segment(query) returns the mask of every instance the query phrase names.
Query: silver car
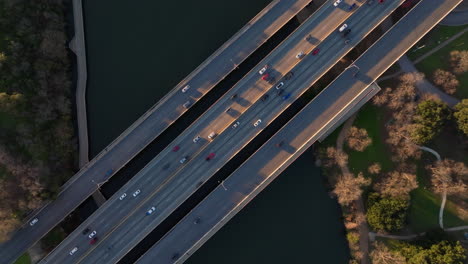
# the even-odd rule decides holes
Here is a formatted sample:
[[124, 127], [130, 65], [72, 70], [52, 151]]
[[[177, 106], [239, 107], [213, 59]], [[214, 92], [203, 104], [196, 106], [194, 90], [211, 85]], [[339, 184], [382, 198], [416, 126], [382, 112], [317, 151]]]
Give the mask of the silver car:
[[193, 141], [195, 143], [197, 143], [201, 138], [202, 137], [198, 136], [194, 138]]
[[190, 85], [187, 85], [183, 87], [181, 91], [183, 92], [181, 93], [185, 93], [190, 89]]
[[139, 189], [137, 190], [133, 193], [134, 198], [135, 197], [138, 196], [140, 194], [141, 190]]
[[69, 253], [69, 255], [73, 255], [76, 251], [77, 253], [78, 247], [74, 247]]
[[92, 238], [98, 233], [94, 230], [88, 237], [91, 239]]
[[254, 127], [257, 127], [262, 121], [263, 120], [259, 119], [254, 123]]
[[119, 197], [119, 200], [123, 200], [127, 195], [128, 194], [124, 193]]
[[31, 226], [35, 225], [38, 221], [38, 218], [34, 218], [30, 223], [30, 227]]

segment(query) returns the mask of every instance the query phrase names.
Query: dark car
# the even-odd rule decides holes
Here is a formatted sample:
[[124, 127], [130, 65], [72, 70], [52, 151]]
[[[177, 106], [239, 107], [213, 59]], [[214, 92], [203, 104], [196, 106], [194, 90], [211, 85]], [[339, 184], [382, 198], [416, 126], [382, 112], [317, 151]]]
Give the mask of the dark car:
[[289, 93], [282, 97], [283, 100], [287, 100], [289, 97], [290, 99], [291, 93]]
[[177, 260], [180, 256], [180, 254], [178, 253], [174, 253], [171, 258], [171, 260]]
[[267, 74], [262, 75], [262, 80], [268, 81], [270, 77], [270, 74], [269, 73], [265, 73]]
[[180, 148], [181, 147], [177, 145], [175, 146], [174, 146], [172, 150], [173, 152], [177, 152]]
[[235, 94], [231, 96], [231, 100], [233, 100], [237, 98], [238, 96], [238, 94]]
[[351, 5], [350, 6], [348, 9], [349, 10], [353, 10], [357, 5], [354, 3]]
[[266, 94], [261, 97], [261, 101], [265, 101], [270, 97], [268, 96], [270, 95]]
[[284, 142], [285, 141], [280, 141], [279, 143], [275, 144], [276, 147], [280, 147], [283, 146]]
[[90, 232], [90, 228], [88, 227], [82, 231], [82, 234], [85, 235]]
[[210, 153], [206, 158], [205, 160], [208, 161], [214, 158], [215, 157], [215, 153]]
[[290, 80], [293, 76], [295, 74], [291, 71], [287, 73], [284, 78], [286, 80]]
[[284, 89], [281, 89], [277, 90], [277, 95], [280, 96], [284, 93]]
[[170, 166], [170, 164], [169, 163], [165, 164], [162, 168], [163, 170], [167, 170]]
[[343, 37], [346, 37], [351, 31], [351, 29], [348, 29], [343, 32]]
[[110, 176], [113, 172], [113, 171], [114, 170], [110, 169], [106, 172], [106, 176]]
[[320, 49], [318, 48], [317, 48], [313, 50], [312, 55], [315, 55], [319, 53]]
[[96, 243], [98, 239], [99, 238], [95, 237], [94, 238], [90, 240], [90, 244], [92, 245]]

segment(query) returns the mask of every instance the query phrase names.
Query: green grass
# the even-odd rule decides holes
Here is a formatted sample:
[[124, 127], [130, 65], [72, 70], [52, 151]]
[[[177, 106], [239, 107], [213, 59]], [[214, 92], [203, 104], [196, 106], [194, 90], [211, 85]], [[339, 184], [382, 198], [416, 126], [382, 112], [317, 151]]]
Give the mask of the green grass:
[[[441, 195], [433, 193], [430, 188], [429, 172], [425, 169], [425, 165], [423, 161], [418, 161], [417, 176], [419, 187], [415, 190], [411, 192], [411, 200], [408, 215], [408, 219], [409, 227], [415, 232], [421, 232], [440, 227], [439, 226], [438, 218], [439, 216], [439, 211], [441, 203]], [[452, 203], [451, 203], [448, 198], [444, 212], [444, 227], [448, 227], [466, 225], [466, 222], [459, 218]], [[432, 161], [434, 160], [433, 155], [428, 153], [424, 153], [422, 160], [430, 159]]]
[[16, 120], [10, 115], [6, 113], [0, 112], [0, 127], [1, 129], [10, 130], [14, 129], [16, 125]]
[[59, 227], [55, 227], [57, 228], [52, 229], [49, 233], [41, 239], [43, 248], [47, 251], [52, 249], [57, 246], [60, 242], [64, 240], [66, 236], [65, 232]]
[[21, 257], [16, 260], [15, 264], [30, 264], [31, 262], [30, 256], [26, 253], [21, 256]]
[[[449, 55], [451, 51], [456, 50], [468, 50], [468, 31], [466, 33], [425, 59], [419, 63], [415, 65], [417, 69], [425, 74], [428, 80], [431, 80], [434, 71], [439, 68], [444, 70], [451, 71], [449, 60]], [[460, 99], [464, 98], [468, 98], [468, 73], [463, 73], [465, 74], [457, 75], [457, 78], [460, 83], [460, 85], [456, 92], [455, 96]]]
[[356, 174], [360, 172], [367, 173], [367, 168], [372, 164], [376, 162], [380, 163], [383, 172], [389, 171], [393, 168], [393, 164], [390, 158], [389, 150], [387, 148], [384, 142], [384, 112], [383, 108], [375, 106], [369, 103], [360, 110], [356, 119], [353, 124], [353, 126], [366, 129], [373, 143], [362, 152], [354, 151], [346, 147], [346, 151], [349, 155], [349, 164], [350, 170]]
[[[434, 48], [441, 43], [459, 32], [467, 26], [444, 26], [438, 25], [433, 29], [421, 40], [412, 48], [408, 51], [406, 55], [412, 60], [414, 60], [423, 55]], [[423, 48], [418, 49], [416, 48], [424, 46]]]

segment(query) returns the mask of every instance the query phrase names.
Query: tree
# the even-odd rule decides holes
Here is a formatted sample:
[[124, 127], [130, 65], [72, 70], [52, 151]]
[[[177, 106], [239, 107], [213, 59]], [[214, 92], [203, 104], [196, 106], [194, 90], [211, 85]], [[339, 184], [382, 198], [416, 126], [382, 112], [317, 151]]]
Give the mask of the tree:
[[440, 101], [426, 100], [418, 104], [416, 111], [416, 115], [414, 119], [415, 124], [412, 126], [411, 137], [414, 142], [418, 144], [422, 144], [426, 143], [431, 140], [439, 134], [445, 122], [450, 119], [450, 111], [447, 105]]
[[453, 114], [456, 120], [458, 127], [464, 134], [468, 136], [468, 99], [464, 99], [459, 103], [458, 103], [455, 107], [456, 112]]
[[384, 243], [378, 241], [373, 243], [374, 248], [370, 254], [370, 258], [371, 258], [373, 264], [406, 264], [406, 260], [404, 256], [399, 252], [390, 250]]
[[371, 174], [379, 174], [381, 170], [381, 165], [378, 163], [373, 163], [373, 164], [369, 166], [368, 171]]
[[325, 155], [324, 166], [329, 167], [333, 166], [334, 165], [342, 166], [346, 166], [348, 161], [348, 155], [342, 151], [337, 149], [333, 147], [327, 147]]
[[407, 264], [463, 264], [466, 258], [465, 253], [465, 249], [461, 245], [459, 241], [455, 242], [451, 242], [444, 240], [425, 247], [415, 245], [408, 243], [401, 243], [400, 247], [400, 251], [403, 256], [407, 259]]
[[466, 50], [461, 51], [455, 50], [450, 52], [450, 62], [454, 73], [457, 74], [461, 74], [468, 71], [468, 51]]
[[370, 184], [370, 180], [363, 177], [362, 173], [359, 173], [357, 177], [352, 174], [345, 174], [340, 177], [337, 182], [333, 191], [333, 193], [338, 197], [338, 201], [341, 205], [346, 206], [350, 204], [361, 196], [362, 192], [361, 187], [366, 186]]
[[372, 139], [368, 136], [368, 134], [366, 130], [362, 128], [360, 129], [354, 126], [353, 126], [348, 130], [347, 135], [347, 143], [350, 148], [361, 152], [366, 148], [372, 143]]
[[401, 199], [397, 199], [388, 197], [383, 197], [372, 203], [368, 209], [367, 214], [367, 219], [370, 226], [376, 230], [381, 231], [386, 231], [391, 232], [399, 230], [403, 228], [406, 219], [407, 211], [409, 205], [407, 201]]
[[413, 174], [402, 172], [395, 171], [388, 173], [386, 177], [380, 182], [376, 184], [374, 188], [380, 193], [384, 196], [389, 196], [395, 198], [399, 198], [409, 200], [409, 193], [418, 187], [418, 183], [415, 174]]
[[427, 168], [432, 172], [431, 181], [434, 192], [439, 193], [447, 192], [447, 194], [464, 193], [468, 190], [467, 189], [468, 169], [464, 163], [460, 162], [456, 162], [453, 160], [445, 159], [441, 161], [436, 161], [434, 165]]
[[444, 91], [448, 94], [454, 94], [456, 91], [459, 85], [459, 81], [457, 80], [455, 75], [447, 71], [441, 70], [442, 69], [437, 69], [433, 74], [433, 80], [435, 84], [443, 88]]

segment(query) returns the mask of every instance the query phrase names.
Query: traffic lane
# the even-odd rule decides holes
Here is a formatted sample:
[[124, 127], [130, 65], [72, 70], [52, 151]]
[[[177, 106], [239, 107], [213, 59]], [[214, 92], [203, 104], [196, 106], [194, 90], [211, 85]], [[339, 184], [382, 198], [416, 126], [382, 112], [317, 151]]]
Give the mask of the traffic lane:
[[[308, 107], [313, 103], [309, 103], [311, 104], [302, 111], [293, 119], [289, 122], [285, 128], [292, 126], [292, 123], [301, 124], [301, 119], [305, 118], [309, 119], [311, 115], [315, 115], [320, 111], [316, 111], [319, 109], [323, 109], [322, 106], [317, 107], [318, 109], [313, 109], [312, 107]], [[357, 80], [353, 78], [351, 71], [346, 71], [343, 75], [334, 82], [334, 87], [338, 86], [342, 86], [344, 87], [351, 82], [356, 82]], [[291, 137], [296, 131], [301, 131], [297, 129], [290, 130], [286, 133], [283, 132], [287, 130], [284, 129], [280, 130], [271, 140], [267, 142], [267, 144], [271, 143], [275, 139], [279, 140], [279, 138], [287, 137], [288, 133]], [[274, 165], [272, 166], [277, 166], [278, 162], [273, 159], [267, 155], [274, 152], [269, 151], [261, 152], [264, 148], [263, 147], [255, 154], [259, 154], [254, 157], [267, 157], [266, 160], [273, 160], [269, 163]], [[233, 174], [240, 175], [245, 175], [249, 172], [251, 172], [250, 168], [244, 172], [241, 171], [242, 168], [246, 168], [245, 164], [248, 164], [250, 162], [255, 167], [254, 159], [251, 158], [243, 165]], [[292, 136], [293, 140], [292, 140], [290, 145], [294, 146], [295, 145], [299, 146], [304, 141], [304, 137], [296, 136]], [[167, 248], [164, 250], [153, 250], [150, 252], [156, 252], [160, 253], [171, 252], [171, 250], [166, 250]], [[155, 254], [151, 255], [144, 255], [145, 259], [150, 259], [155, 260]], [[175, 240], [180, 242], [181, 238], [184, 234], [188, 234], [188, 232], [179, 232], [179, 240]], [[310, 130], [306, 130], [302, 135], [309, 136], [312, 134]], [[197, 206], [190, 214], [191, 215], [196, 213], [198, 208]], [[268, 175], [267, 170], [262, 173], [258, 173], [261, 175]], [[169, 241], [165, 238], [170, 237], [171, 233], [165, 237], [163, 241]], [[211, 206], [209, 212], [217, 212], [217, 210], [213, 210]], [[344, 77], [346, 73], [349, 76], [347, 81]], [[175, 243], [168, 243], [166, 242], [165, 245], [175, 245]], [[309, 129], [317, 126], [312, 125], [308, 125]], [[375, 75], [374, 74], [374, 78], [378, 78], [376, 77], [381, 74], [379, 73]], [[203, 202], [198, 206], [202, 206], [204, 204], [208, 204]], [[359, 83], [363, 86], [367, 86], [367, 84]], [[307, 109], [312, 109], [308, 112], [304, 111]], [[217, 199], [214, 201], [222, 201], [221, 199]], [[184, 242], [187, 238], [185, 236], [183, 240]], [[330, 91], [329, 88], [324, 91]], [[268, 168], [268, 166], [264, 166], [263, 168]], [[226, 182], [225, 185], [230, 183]], [[181, 230], [179, 229], [172, 229], [175, 230]], [[382, 65], [382, 62], [378, 63]], [[339, 90], [337, 94], [340, 94]], [[303, 118], [300, 118], [301, 114]], [[232, 176], [228, 178], [230, 180]], [[156, 249], [156, 246], [152, 247]], [[145, 261], [140, 263], [146, 263]], [[390, 66], [391, 64], [386, 63]], [[452, 2], [457, 2], [456, 0]], [[401, 33], [398, 35], [402, 35]], [[411, 45], [407, 45], [408, 47]], [[351, 78], [349, 77], [351, 74]], [[284, 136], [280, 135], [284, 134]], [[415, 43], [416, 41], [412, 42]]]
[[120, 239], [120, 241], [129, 241], [126, 239]]

